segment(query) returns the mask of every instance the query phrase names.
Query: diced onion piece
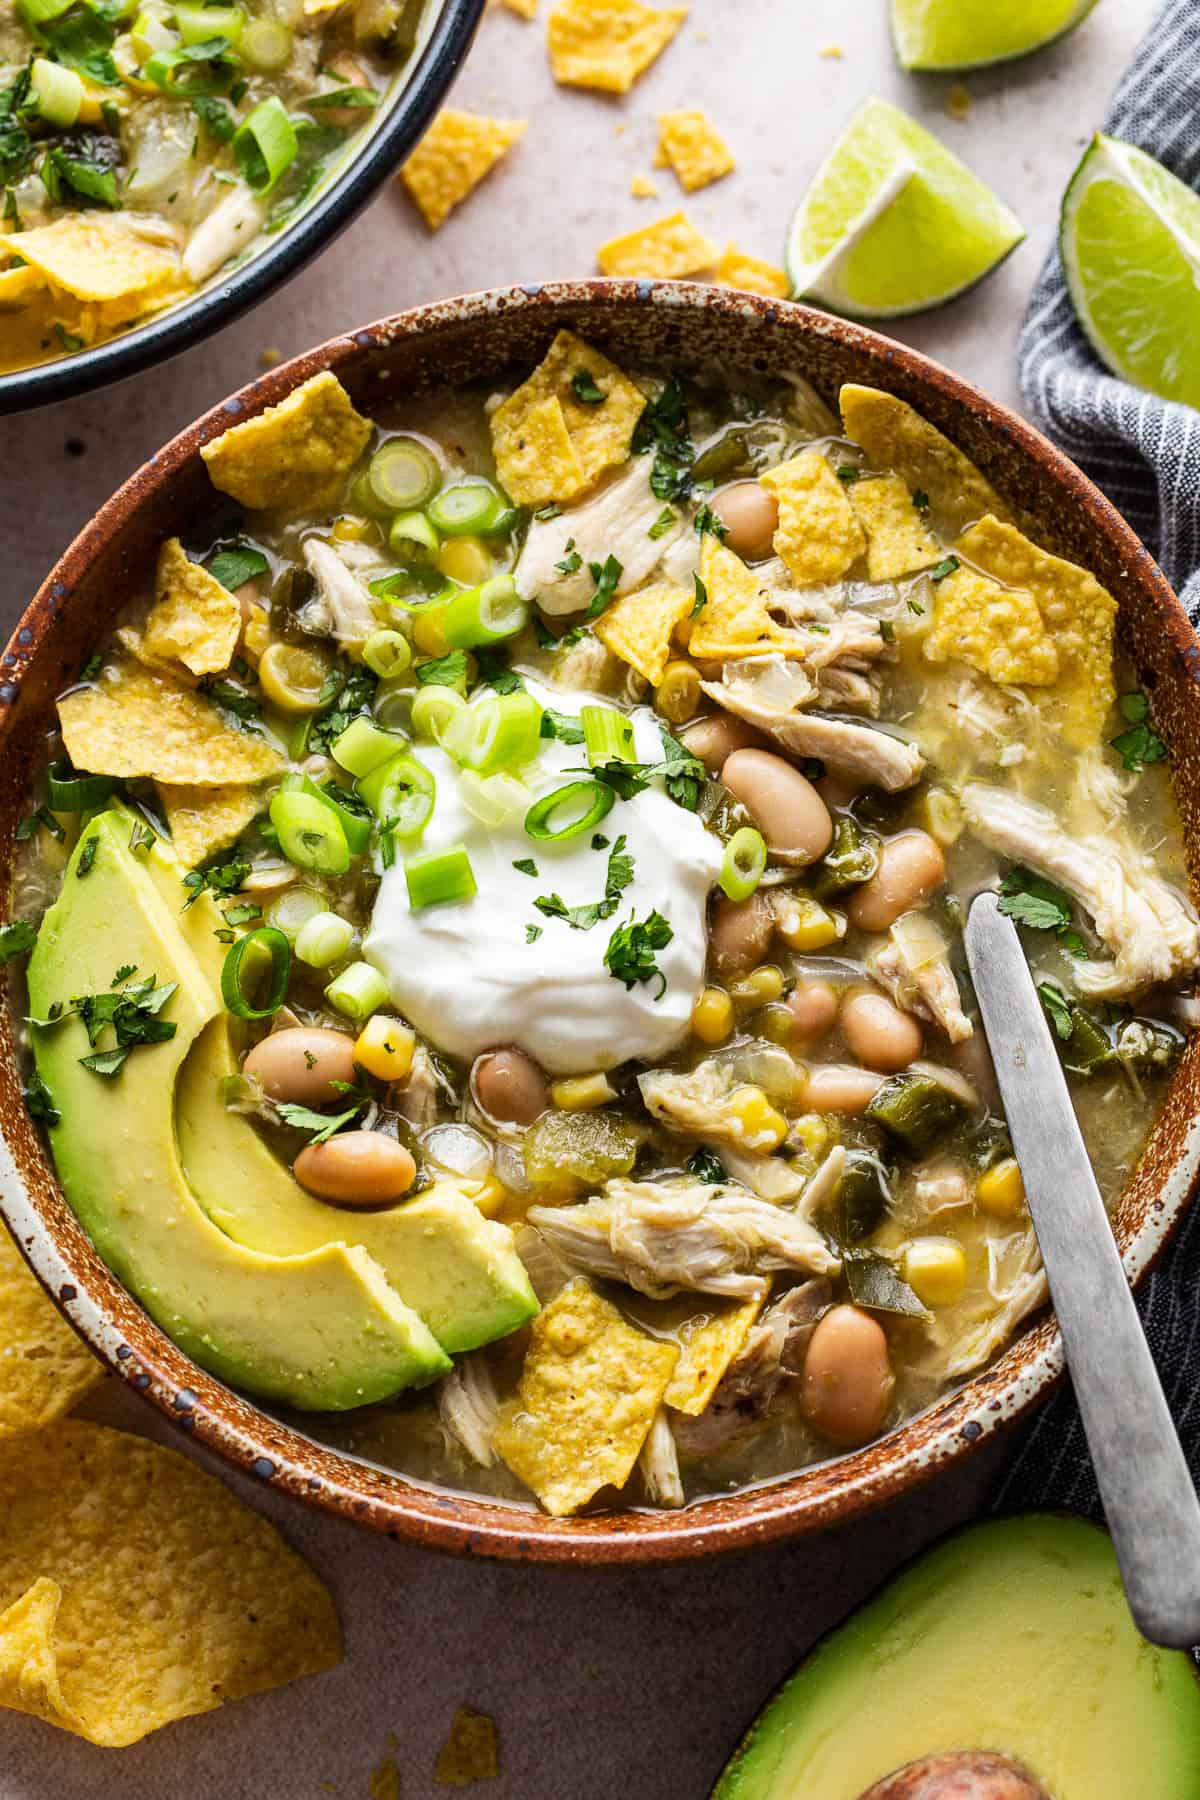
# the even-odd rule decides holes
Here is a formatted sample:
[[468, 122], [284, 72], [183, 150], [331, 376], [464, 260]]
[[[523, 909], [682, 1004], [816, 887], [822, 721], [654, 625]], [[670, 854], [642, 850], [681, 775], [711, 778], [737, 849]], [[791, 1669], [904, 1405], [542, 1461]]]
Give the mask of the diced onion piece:
[[283, 789], [272, 798], [269, 810], [270, 818], [278, 834], [281, 850], [293, 865], [304, 870], [327, 875], [343, 875], [349, 868], [350, 852], [345, 833], [333, 808], [324, 801], [306, 793]]
[[581, 780], [566, 784], [538, 800], [526, 815], [524, 828], [527, 835], [536, 841], [551, 842], [566, 841], [594, 828], [605, 818], [616, 800], [612, 788], [596, 780]]
[[594, 767], [615, 760], [631, 762], [636, 760], [632, 721], [625, 715], [612, 707], [588, 704], [581, 707], [580, 720], [583, 729], [588, 765]]
[[352, 1019], [363, 1021], [388, 1000], [388, 985], [383, 976], [369, 964], [361, 960], [350, 963], [325, 989], [325, 996], [329, 1003]]
[[404, 866], [411, 910], [416, 911], [432, 905], [469, 899], [477, 892], [477, 885], [466, 847], [460, 844], [441, 852], [432, 852], [410, 859]]
[[349, 773], [359, 778], [367, 776], [375, 769], [393, 758], [404, 749], [404, 740], [394, 733], [383, 730], [367, 717], [360, 715], [354, 719], [331, 746], [330, 752], [334, 761]]
[[300, 961], [313, 968], [325, 968], [342, 959], [350, 949], [354, 936], [354, 926], [335, 911], [321, 910], [308, 919], [295, 938], [295, 954]]
[[444, 609], [443, 627], [447, 643], [454, 648], [470, 648], [498, 643], [514, 636], [524, 628], [529, 616], [529, 607], [517, 594], [513, 575], [506, 573], [491, 578], [478, 586], [456, 592]]
[[419, 510], [435, 493], [441, 477], [438, 463], [430, 450], [416, 439], [406, 436], [389, 439], [372, 456], [368, 469], [370, 486], [379, 502], [390, 510], [401, 512]]
[[[229, 1012], [244, 1020], [257, 1020], [269, 1017], [276, 1012], [286, 996], [292, 949], [284, 932], [272, 926], [260, 926], [235, 942], [228, 951], [222, 967], [220, 982], [223, 1001]], [[269, 962], [269, 984], [263, 1005], [255, 1005], [246, 986], [256, 965], [265, 955]]]
[[719, 881], [722, 891], [731, 901], [740, 901], [748, 898], [758, 888], [766, 863], [766, 845], [762, 834], [752, 827], [743, 827], [736, 832], [726, 845]]

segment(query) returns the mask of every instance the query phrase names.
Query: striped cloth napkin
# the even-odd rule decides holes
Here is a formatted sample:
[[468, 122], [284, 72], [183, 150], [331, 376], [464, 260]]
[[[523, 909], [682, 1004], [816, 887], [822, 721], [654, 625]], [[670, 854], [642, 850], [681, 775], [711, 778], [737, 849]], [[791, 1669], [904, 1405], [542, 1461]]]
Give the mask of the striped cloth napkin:
[[[1020, 375], [1028, 410], [1037, 425], [1079, 463], [1115, 503], [1158, 559], [1194, 621], [1200, 620], [1200, 412], [1141, 391], [1108, 373], [1096, 358], [1075, 319], [1057, 248], [1042, 269], [1019, 340]], [[1200, 189], [1200, 5], [1197, 0], [1168, 0], [1117, 90], [1104, 130], [1147, 151], [1193, 188]], [[1197, 1204], [1139, 1294], [1139, 1309], [1195, 1479], [1200, 1483], [1200, 1209]], [[1025, 1436], [995, 1498], [999, 1508], [1049, 1504], [1103, 1516], [1080, 1419], [1068, 1384], [1037, 1417]]]

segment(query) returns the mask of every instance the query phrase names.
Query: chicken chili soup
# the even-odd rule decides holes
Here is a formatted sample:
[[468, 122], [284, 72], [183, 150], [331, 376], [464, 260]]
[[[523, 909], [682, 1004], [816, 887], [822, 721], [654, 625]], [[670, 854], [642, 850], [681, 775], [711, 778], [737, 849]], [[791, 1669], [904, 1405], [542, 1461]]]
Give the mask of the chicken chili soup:
[[45, 1126], [65, 1194], [102, 1255], [161, 1325], [206, 1369], [307, 1419], [320, 1437], [416, 1477], [567, 1513], [617, 1504], [665, 1505], [789, 1472], [885, 1433], [995, 1355], [1046, 1297], [1045, 1278], [963, 964], [960, 928], [972, 894], [992, 886], [1022, 929], [1104, 1193], [1114, 1199], [1142, 1145], [1195, 1007], [1187, 992], [1200, 946], [1165, 759], [1148, 704], [1113, 650], [1114, 601], [1088, 572], [1046, 553], [963, 454], [896, 397], [848, 385], [835, 419], [804, 383], [718, 385], [622, 368], [564, 331], [539, 367], [509, 391], [438, 393], [368, 421], [329, 372], [204, 447], [213, 511], [161, 546], [153, 581], [58, 703], [57, 731], [22, 837], [7, 950], [28, 950], [29, 1104]]
[[101, 342], [176, 303], [251, 254], [287, 224], [368, 128], [389, 84], [412, 58], [430, 10], [429, 0], [243, 0], [228, 4], [158, 0], [16, 0], [0, 11], [0, 372], [28, 367]]

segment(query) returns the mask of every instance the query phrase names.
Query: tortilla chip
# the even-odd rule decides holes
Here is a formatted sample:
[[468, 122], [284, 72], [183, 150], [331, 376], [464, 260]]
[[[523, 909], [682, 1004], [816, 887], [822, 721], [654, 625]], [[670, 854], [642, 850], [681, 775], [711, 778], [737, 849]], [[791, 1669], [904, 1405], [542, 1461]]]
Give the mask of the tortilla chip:
[[158, 791], [166, 816], [175, 853], [186, 868], [194, 867], [219, 850], [231, 845], [265, 806], [266, 798], [259, 789], [243, 785], [204, 788], [157, 783]]
[[641, 5], [638, 0], [566, 0], [549, 15], [548, 43], [552, 72], [556, 82], [620, 94], [626, 93], [672, 39], [688, 15], [687, 6], [655, 9]]
[[459, 1787], [469, 1786], [479, 1781], [497, 1778], [500, 1772], [496, 1723], [491, 1716], [461, 1706], [454, 1714], [449, 1734], [437, 1757], [433, 1777], [435, 1784]]
[[728, 1303], [720, 1309], [700, 1311], [680, 1326], [681, 1354], [664, 1397], [666, 1405], [695, 1417], [704, 1411], [728, 1368], [740, 1353], [763, 1305], [760, 1297], [748, 1301]]
[[301, 385], [282, 402], [226, 432], [200, 449], [213, 485], [250, 509], [285, 508], [291, 511], [320, 511], [338, 502], [347, 476], [372, 435], [371, 423], [358, 414], [344, 388], [332, 372], [324, 370]]
[[864, 551], [865, 537], [847, 498], [844, 487], [819, 451], [807, 450], [761, 475], [760, 481], [779, 501], [779, 523], [774, 536], [774, 547], [797, 584], [816, 584], [839, 580]]
[[1047, 635], [1035, 597], [1025, 589], [1005, 587], [972, 569], [962, 566], [935, 585], [934, 622], [924, 644], [924, 656], [933, 663], [959, 659], [1000, 685], [1049, 685], [1059, 678], [1059, 657], [1052, 638]]
[[103, 1377], [102, 1368], [64, 1319], [29, 1270], [7, 1230], [0, 1223], [0, 1440], [39, 1430], [70, 1411]]
[[223, 1484], [174, 1452], [138, 1437], [89, 1423], [70, 1421], [0, 1446], [0, 1705], [32, 1714], [101, 1746], [127, 1746], [169, 1722], [337, 1665], [343, 1650], [332, 1598], [316, 1575], [264, 1519], [249, 1510]]
[[691, 611], [694, 601], [693, 593], [673, 582], [662, 581], [617, 598], [593, 625], [594, 633], [613, 653], [640, 673], [654, 686], [659, 686], [670, 655], [673, 630]]
[[754, 571], [714, 536], [706, 532], [701, 541], [700, 576], [708, 597], [695, 621], [689, 643], [689, 656], [701, 661], [743, 657], [748, 655], [770, 653], [802, 655], [804, 651], [797, 647], [795, 635], [769, 616], [766, 593]]
[[932, 512], [953, 531], [988, 513], [1007, 521], [1010, 512], [985, 477], [962, 452], [904, 401], [883, 391], [848, 383], [841, 390], [839, 398], [845, 434], [865, 451], [873, 468], [881, 473], [894, 472], [911, 492], [922, 491], [929, 496]]
[[1099, 744], [1107, 714], [1116, 700], [1112, 665], [1116, 602], [1089, 571], [1040, 549], [1011, 524], [987, 516], [963, 534], [955, 549], [998, 581], [1032, 594], [1045, 632], [1058, 656], [1058, 678], [1045, 700], [1068, 744], [1078, 750]]
[[791, 293], [791, 281], [785, 271], [765, 261], [751, 257], [738, 250], [736, 244], [731, 241], [714, 267], [713, 280], [716, 285], [732, 287], [774, 298], [785, 298]]
[[181, 663], [194, 677], [226, 670], [233, 658], [241, 628], [241, 611], [236, 598], [199, 564], [190, 560], [177, 537], [164, 541], [158, 557], [155, 586], [156, 602], [149, 614], [137, 648], [138, 659], [151, 663]]
[[724, 140], [701, 109], [679, 109], [658, 115], [659, 141], [654, 166], [671, 168], [686, 192], [696, 191], [732, 172], [735, 167], [735, 159]]
[[0, 246], [38, 270], [50, 287], [103, 310], [103, 323], [115, 324], [158, 302], [159, 290], [181, 286], [182, 280], [177, 253], [146, 241], [113, 218], [91, 212], [62, 217], [47, 225], [16, 233], [0, 233]]
[[577, 1510], [605, 1485], [623, 1486], [631, 1473], [679, 1357], [678, 1346], [652, 1339], [625, 1322], [615, 1307], [600, 1297], [585, 1279], [574, 1279], [546, 1306], [532, 1324], [532, 1336], [516, 1394], [502, 1409], [495, 1435], [496, 1448], [506, 1464], [535, 1494], [548, 1512], [559, 1517]]
[[[501, 484], [514, 502], [533, 506], [572, 499], [608, 469], [627, 461], [636, 425], [647, 402], [644, 393], [607, 357], [567, 330], [560, 330], [539, 367], [490, 415], [493, 449]], [[572, 383], [586, 376], [605, 397], [592, 405], [580, 400]]]
[[526, 130], [527, 121], [490, 118], [447, 107], [439, 113], [423, 139], [400, 171], [400, 177], [430, 230], [437, 230], [455, 207], [467, 197]]
[[653, 180], [642, 174], [635, 174], [630, 181], [630, 195], [635, 198], [657, 198], [659, 189]]
[[260, 781], [280, 771], [282, 760], [260, 735], [228, 725], [212, 702], [164, 673], [124, 662], [107, 671], [95, 685], [70, 691], [57, 702], [60, 725], [68, 754], [76, 769], [128, 778], [151, 777], [173, 785], [212, 788]]
[[942, 549], [929, 532], [908, 488], [898, 475], [887, 475], [852, 483], [847, 490], [849, 502], [866, 536], [868, 578], [874, 582], [893, 581], [937, 563], [943, 555]]
[[606, 242], [597, 250], [597, 265], [605, 275], [653, 278], [679, 278], [710, 268], [717, 259], [716, 246], [693, 227], [681, 210], [652, 224]]
[[23, 308], [45, 293], [44, 279], [40, 271], [31, 265], [0, 270], [0, 312]]

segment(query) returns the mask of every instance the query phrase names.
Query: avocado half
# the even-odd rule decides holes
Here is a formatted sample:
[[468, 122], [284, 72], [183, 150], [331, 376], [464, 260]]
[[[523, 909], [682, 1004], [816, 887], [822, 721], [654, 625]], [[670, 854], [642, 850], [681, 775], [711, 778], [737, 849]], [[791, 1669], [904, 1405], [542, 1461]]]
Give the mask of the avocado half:
[[712, 1800], [858, 1800], [877, 1782], [905, 1765], [941, 1752], [989, 1750], [1026, 1768], [1055, 1800], [1200, 1800], [1200, 1683], [1189, 1655], [1152, 1646], [1140, 1636], [1129, 1614], [1108, 1534], [1078, 1517], [1033, 1513], [967, 1527], [916, 1560], [823, 1641], [780, 1689], [751, 1728], [714, 1790]]

